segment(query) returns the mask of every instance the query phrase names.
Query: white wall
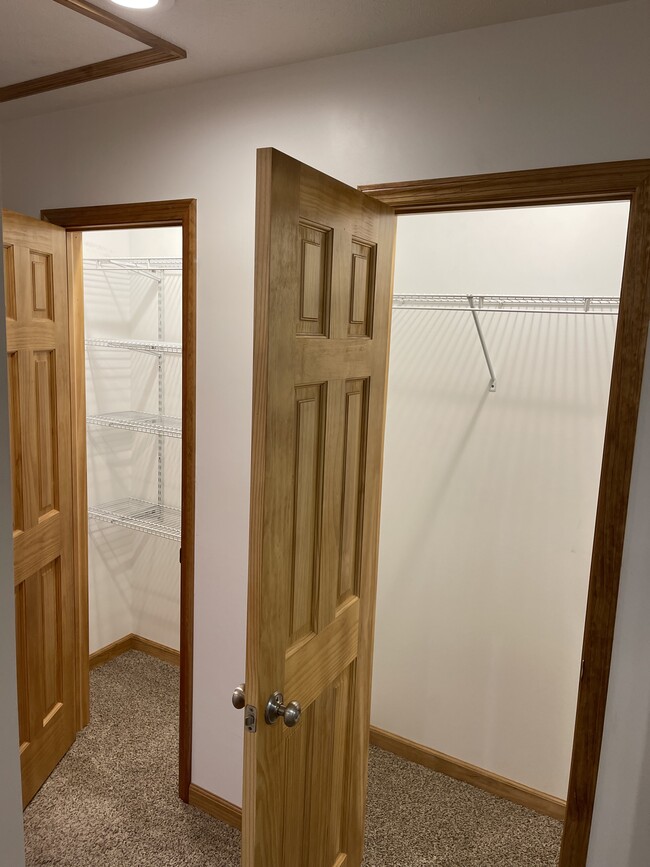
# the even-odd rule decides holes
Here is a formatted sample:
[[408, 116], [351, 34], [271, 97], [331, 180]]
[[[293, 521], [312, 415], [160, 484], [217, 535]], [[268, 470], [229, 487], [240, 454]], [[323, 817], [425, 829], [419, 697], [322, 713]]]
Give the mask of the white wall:
[[[8, 413], [4, 408], [0, 415], [0, 781], [0, 867], [22, 867], [24, 860], [18, 722], [16, 695], [15, 615], [14, 601], [12, 536], [13, 516], [11, 497], [11, 472], [9, 456], [9, 436]], [[6, 334], [4, 325], [0, 330], [0, 356], [3, 360], [0, 366], [0, 407], [8, 408], [8, 398], [6, 368]], [[0, 322], [5, 323], [4, 269], [0, 267]], [[2, 199], [0, 195], [0, 213], [2, 206]]]
[[[230, 707], [230, 693], [243, 676], [246, 595], [254, 240], [255, 147], [273, 145], [352, 184], [643, 157], [650, 153], [650, 113], [639, 110], [639, 90], [650, 74], [650, 6], [643, 0], [471, 31], [235, 77], [10, 123], [4, 128], [2, 173], [7, 205], [32, 214], [46, 207], [196, 196], [198, 200], [198, 411], [194, 747], [194, 782], [230, 800], [241, 801], [241, 719]], [[627, 658], [629, 676], [645, 676], [638, 660]], [[602, 793], [616, 816], [616, 792]], [[611, 866], [595, 852], [591, 865]], [[607, 733], [604, 752], [612, 748]]]
[[[180, 598], [179, 543], [95, 520], [89, 521], [89, 599], [90, 645], [91, 653], [132, 632], [178, 650], [179, 644]], [[88, 425], [88, 493], [91, 506], [125, 497], [157, 500], [157, 437], [118, 429]], [[157, 339], [157, 284], [148, 278], [128, 271], [118, 272], [87, 269], [84, 276], [86, 337]], [[158, 383], [157, 360], [154, 356], [112, 349], [92, 348], [86, 354], [88, 414], [131, 410], [158, 413]], [[92, 232], [84, 234], [84, 258], [181, 256], [182, 234], [179, 228]], [[180, 508], [181, 439], [165, 438], [164, 503]], [[170, 273], [165, 280], [165, 340], [181, 342], [181, 273]], [[181, 417], [181, 359], [170, 355], [165, 358], [165, 414]]]
[[[488, 393], [489, 376], [471, 315], [463, 312], [396, 309], [393, 314], [385, 448], [372, 715], [374, 725], [555, 796], [566, 798], [592, 542], [616, 321], [614, 316], [483, 312], [480, 316], [498, 382], [496, 393]], [[402, 294], [619, 295], [629, 208], [626, 202], [608, 204], [409, 216], [398, 220], [395, 291]], [[395, 694], [417, 694], [418, 714], [404, 714]]]

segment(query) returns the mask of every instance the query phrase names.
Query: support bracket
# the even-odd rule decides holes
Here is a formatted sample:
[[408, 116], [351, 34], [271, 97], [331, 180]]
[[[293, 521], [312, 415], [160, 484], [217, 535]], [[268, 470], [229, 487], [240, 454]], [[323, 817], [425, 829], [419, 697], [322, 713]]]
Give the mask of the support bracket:
[[477, 311], [474, 302], [474, 296], [468, 293], [467, 297], [468, 303], [471, 310], [474, 321], [490, 375], [489, 389], [492, 393], [496, 391], [496, 378], [495, 374], [485, 340]]

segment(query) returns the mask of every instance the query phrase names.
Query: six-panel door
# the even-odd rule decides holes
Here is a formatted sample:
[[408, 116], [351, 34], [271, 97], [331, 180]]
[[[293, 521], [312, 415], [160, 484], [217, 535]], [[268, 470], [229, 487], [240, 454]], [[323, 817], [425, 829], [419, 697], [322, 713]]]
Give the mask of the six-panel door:
[[65, 230], [9, 211], [3, 213], [4, 268], [12, 471], [14, 568], [19, 727], [24, 805], [29, 802], [75, 738], [74, 631], [74, 595], [72, 553], [71, 452], [70, 384], [66, 252]]
[[[395, 219], [392, 209], [272, 149], [258, 153], [252, 495], [246, 697], [258, 710], [258, 732], [245, 734], [243, 865], [249, 867], [359, 867], [362, 858], [380, 492]], [[295, 729], [264, 722], [264, 705], [275, 690], [302, 706], [302, 717]]]

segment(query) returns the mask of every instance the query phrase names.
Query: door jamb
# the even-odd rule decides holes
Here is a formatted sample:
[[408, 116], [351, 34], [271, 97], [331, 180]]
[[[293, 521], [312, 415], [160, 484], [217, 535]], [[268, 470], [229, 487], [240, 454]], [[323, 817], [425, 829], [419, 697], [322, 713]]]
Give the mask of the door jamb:
[[182, 228], [183, 271], [182, 278], [182, 335], [183, 343], [182, 366], [182, 503], [181, 526], [179, 761], [179, 797], [188, 803], [191, 779], [193, 664], [195, 495], [196, 373], [196, 199], [183, 199], [152, 202], [42, 210], [40, 218], [67, 229], [71, 348], [73, 464], [73, 516], [76, 594], [75, 602], [77, 634], [76, 686], [80, 702], [79, 729], [88, 723], [89, 679], [87, 540], [85, 365], [81, 231], [178, 226]]
[[448, 211], [629, 200], [630, 212], [602, 462], [582, 651], [582, 667], [578, 697], [566, 815], [558, 867], [586, 867], [602, 742], [630, 484], [650, 313], [650, 160], [635, 160], [483, 175], [360, 186], [360, 190], [394, 207], [397, 215]]

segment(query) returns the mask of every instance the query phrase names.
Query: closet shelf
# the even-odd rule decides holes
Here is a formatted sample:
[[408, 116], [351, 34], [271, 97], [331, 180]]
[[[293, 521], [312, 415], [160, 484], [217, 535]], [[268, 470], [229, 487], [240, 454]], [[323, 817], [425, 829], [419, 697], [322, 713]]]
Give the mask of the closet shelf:
[[[479, 312], [567, 313], [576, 314], [584, 314], [617, 315], [619, 311], [619, 298], [615, 296], [601, 297], [560, 296], [519, 296], [473, 295], [474, 309]], [[470, 311], [472, 308], [468, 302], [468, 295], [455, 295], [433, 294], [429, 295], [415, 294], [411, 295], [397, 294], [393, 296], [393, 308]]]
[[125, 269], [136, 271], [182, 271], [182, 258], [172, 257], [144, 258], [129, 258], [115, 257], [111, 258], [84, 258], [83, 263], [84, 270], [116, 271]]
[[119, 428], [146, 433], [178, 438], [182, 437], [182, 422], [181, 418], [131, 411], [125, 411], [114, 413], [107, 413], [87, 416], [87, 424], [99, 425], [114, 428]]
[[125, 498], [89, 508], [88, 513], [90, 517], [116, 525], [136, 530], [175, 541], [180, 541], [181, 531], [181, 510], [173, 507], [133, 498]]
[[169, 354], [182, 355], [182, 344], [160, 341], [128, 340], [120, 339], [98, 338], [87, 338], [85, 342], [86, 347], [93, 347], [119, 349], [123, 349], [155, 354]]

